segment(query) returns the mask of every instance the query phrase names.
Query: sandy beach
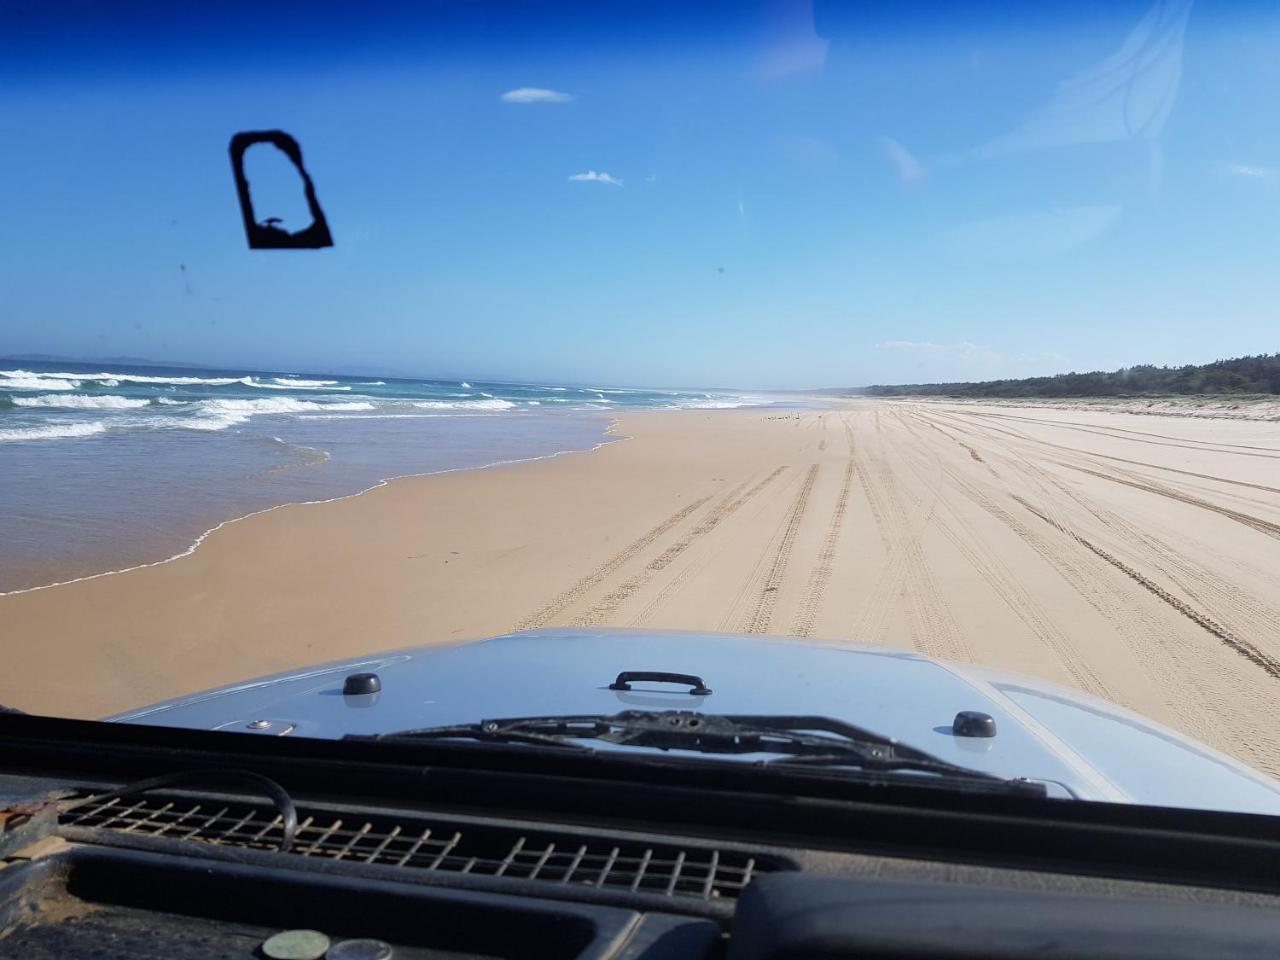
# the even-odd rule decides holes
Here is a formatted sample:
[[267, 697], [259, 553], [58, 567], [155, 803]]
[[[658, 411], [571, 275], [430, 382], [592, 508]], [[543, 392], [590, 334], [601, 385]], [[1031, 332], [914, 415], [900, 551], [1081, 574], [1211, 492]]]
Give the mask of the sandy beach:
[[1074, 408], [867, 400], [829, 409], [644, 412], [623, 415], [614, 432], [626, 439], [587, 453], [476, 471], [402, 479], [338, 502], [284, 507], [223, 526], [178, 561], [0, 598], [5, 668], [0, 674], [0, 703], [35, 712], [92, 718], [246, 677], [364, 653], [553, 625], [597, 625], [742, 631], [886, 645], [1046, 677], [1122, 703], [1274, 774], [1280, 769], [1280, 477], [1280, 423], [1145, 415]]

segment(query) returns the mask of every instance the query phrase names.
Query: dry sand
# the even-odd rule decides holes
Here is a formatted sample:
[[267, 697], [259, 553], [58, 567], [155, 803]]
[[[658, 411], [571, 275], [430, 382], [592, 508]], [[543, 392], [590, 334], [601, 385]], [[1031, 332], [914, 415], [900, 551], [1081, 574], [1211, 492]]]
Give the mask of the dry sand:
[[1110, 412], [1169, 417], [1271, 421], [1280, 421], [1280, 398], [1275, 395], [1244, 394], [1240, 395], [1184, 395], [1144, 397], [1004, 399], [952, 399], [914, 398], [917, 402], [940, 403], [950, 406], [1013, 407], [1027, 409]]
[[286, 507], [222, 527], [185, 559], [0, 599], [4, 657], [0, 701], [29, 711], [95, 717], [221, 683], [334, 658], [549, 625], [596, 625], [723, 630], [823, 637], [912, 648], [931, 655], [1016, 670], [1070, 684], [1134, 708], [1274, 774], [1280, 768], [1280, 424], [972, 404], [854, 401], [847, 408], [785, 413], [751, 410], [629, 414], [617, 431], [633, 438], [590, 453], [480, 471], [400, 480], [345, 501]]

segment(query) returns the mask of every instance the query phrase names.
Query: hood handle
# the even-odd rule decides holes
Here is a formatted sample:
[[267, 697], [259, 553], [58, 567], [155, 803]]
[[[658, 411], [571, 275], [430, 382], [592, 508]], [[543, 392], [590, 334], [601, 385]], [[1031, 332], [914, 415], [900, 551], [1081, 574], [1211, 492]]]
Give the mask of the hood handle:
[[609, 689], [621, 691], [631, 690], [630, 681], [649, 681], [687, 685], [691, 687], [689, 694], [697, 696], [711, 695], [712, 691], [699, 676], [688, 674], [654, 671], [625, 671], [619, 673], [614, 682], [609, 685]]

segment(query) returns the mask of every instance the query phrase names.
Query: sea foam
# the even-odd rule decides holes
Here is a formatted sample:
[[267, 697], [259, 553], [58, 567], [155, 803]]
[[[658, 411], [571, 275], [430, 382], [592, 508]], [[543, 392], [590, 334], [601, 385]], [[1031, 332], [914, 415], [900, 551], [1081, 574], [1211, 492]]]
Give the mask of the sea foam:
[[437, 401], [415, 401], [412, 406], [423, 409], [483, 410], [492, 411], [515, 408], [515, 404], [504, 399], [490, 397], [486, 399], [463, 402]]
[[202, 431], [218, 431], [240, 424], [257, 415], [272, 415], [361, 411], [374, 410], [374, 405], [366, 401], [356, 401], [322, 402], [284, 397], [237, 399], [232, 398], [200, 400], [187, 405], [198, 415], [179, 421], [176, 425]]
[[97, 422], [84, 423], [48, 424], [37, 427], [0, 430], [0, 442], [10, 442], [80, 438], [103, 433], [106, 428], [104, 424]]
[[288, 377], [274, 377], [270, 380], [277, 384], [299, 387], [308, 387], [331, 386], [336, 384], [340, 381], [334, 380], [311, 380]]
[[104, 384], [117, 385], [121, 382], [141, 384], [192, 386], [200, 385], [223, 386], [235, 383], [245, 383], [251, 378], [207, 378], [187, 376], [155, 376], [127, 373], [115, 373], [43, 372], [36, 374], [26, 371], [0, 371], [0, 377], [12, 375], [20, 377], [37, 377], [54, 381], [70, 382], [78, 386], [82, 382], [100, 382]]
[[246, 377], [239, 381], [247, 386], [259, 389], [284, 390], [326, 390], [349, 391], [352, 387], [344, 385], [338, 385], [338, 381], [304, 380], [290, 380], [282, 378], [271, 378], [265, 381], [255, 377]]
[[117, 410], [143, 408], [151, 405], [148, 399], [136, 399], [110, 395], [85, 395], [79, 394], [59, 395], [55, 394], [30, 397], [15, 397], [11, 399], [15, 406], [37, 408], [92, 409]]
[[0, 390], [12, 390], [33, 391], [37, 390], [70, 391], [75, 389], [80, 385], [78, 381], [54, 378], [21, 370], [0, 371]]
[[284, 397], [271, 397], [269, 398], [223, 398], [197, 401], [192, 405], [202, 410], [220, 413], [229, 412], [255, 414], [290, 413], [302, 413], [310, 411], [348, 411], [373, 409], [373, 403], [366, 401], [348, 401], [344, 399], [333, 402], [324, 402], [319, 400]]

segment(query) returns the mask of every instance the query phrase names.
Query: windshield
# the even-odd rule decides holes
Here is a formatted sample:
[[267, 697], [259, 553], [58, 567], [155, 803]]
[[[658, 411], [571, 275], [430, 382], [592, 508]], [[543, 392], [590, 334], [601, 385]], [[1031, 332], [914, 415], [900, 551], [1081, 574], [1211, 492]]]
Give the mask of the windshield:
[[[1275, 354], [1280, 146], [1271, 117], [1280, 13], [1257, 4], [1148, 0], [1079, 4], [866, 4], [773, 0], [751, 5], [391, 5], [6, 7], [0, 20], [0, 615], [6, 656], [0, 703], [23, 712], [290, 736], [371, 737], [499, 719], [691, 711], [711, 717], [818, 717], [873, 733], [939, 769], [1045, 783], [1076, 799], [1280, 812], [1280, 472], [1280, 354]], [[847, 744], [826, 761], [868, 760]]]

